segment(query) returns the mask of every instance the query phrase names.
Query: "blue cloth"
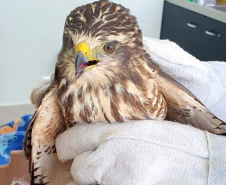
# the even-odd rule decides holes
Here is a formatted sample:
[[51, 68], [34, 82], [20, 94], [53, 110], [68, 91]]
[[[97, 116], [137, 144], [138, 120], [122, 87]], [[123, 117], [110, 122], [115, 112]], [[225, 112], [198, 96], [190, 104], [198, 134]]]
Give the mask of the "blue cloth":
[[19, 151], [23, 150], [23, 140], [29, 123], [32, 117], [32, 115], [25, 115], [15, 120], [0, 126], [0, 167], [6, 165], [10, 162], [11, 158], [11, 152], [14, 151]]

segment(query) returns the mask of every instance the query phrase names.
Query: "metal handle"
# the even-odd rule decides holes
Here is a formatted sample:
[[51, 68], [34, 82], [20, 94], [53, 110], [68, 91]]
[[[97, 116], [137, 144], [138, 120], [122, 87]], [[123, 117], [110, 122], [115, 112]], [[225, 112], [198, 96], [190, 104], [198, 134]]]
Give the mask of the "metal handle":
[[206, 30], [205, 33], [210, 36], [216, 36], [216, 33]]
[[187, 25], [189, 27], [193, 28], [197, 28], [198, 26], [194, 24], [188, 22]]

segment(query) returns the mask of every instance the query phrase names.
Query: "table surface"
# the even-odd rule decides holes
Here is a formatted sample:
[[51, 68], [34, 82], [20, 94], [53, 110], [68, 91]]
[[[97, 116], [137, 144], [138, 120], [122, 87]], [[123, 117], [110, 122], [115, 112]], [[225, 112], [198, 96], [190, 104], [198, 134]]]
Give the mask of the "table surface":
[[206, 16], [210, 18], [214, 19], [221, 22], [226, 23], [226, 6], [217, 6], [213, 7], [209, 6], [202, 6], [196, 3], [184, 0], [165, 0], [168, 2], [176, 5], [181, 7], [192, 11]]

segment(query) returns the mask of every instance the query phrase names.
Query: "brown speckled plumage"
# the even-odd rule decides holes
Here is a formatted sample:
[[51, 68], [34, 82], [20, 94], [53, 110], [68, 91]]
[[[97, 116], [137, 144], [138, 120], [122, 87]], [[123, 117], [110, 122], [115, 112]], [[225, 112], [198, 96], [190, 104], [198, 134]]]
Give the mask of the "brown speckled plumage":
[[[53, 159], [54, 163], [67, 169], [69, 165], [61, 164], [57, 159], [54, 144], [55, 139], [58, 133], [66, 126], [70, 127], [77, 123], [88, 122], [88, 123], [99, 122], [125, 122], [131, 120], [139, 120], [146, 119], [159, 120], [166, 119], [180, 122], [185, 124], [189, 124], [216, 134], [225, 134], [225, 124], [217, 118], [199, 102], [194, 95], [151, 63], [149, 56], [143, 48], [142, 35], [136, 21], [135, 17], [131, 16], [128, 10], [121, 6], [111, 2], [102, 0], [83, 6], [77, 8], [70, 13], [66, 20], [63, 38], [63, 45], [59, 54], [55, 70], [55, 75], [50, 88], [44, 97], [33, 118], [27, 132], [27, 136], [24, 143], [26, 155], [30, 158], [31, 164], [32, 184], [42, 184], [49, 182], [48, 184], [55, 184], [51, 179], [57, 174], [61, 177], [57, 171], [51, 172], [51, 162], [45, 165], [49, 166], [48, 171], [43, 167], [43, 163]], [[77, 46], [84, 41], [90, 47], [91, 55], [96, 57], [98, 61], [95, 67], [85, 72], [78, 78], [76, 78], [75, 60], [77, 55], [76, 50]], [[113, 42], [116, 47], [114, 52], [110, 54], [103, 53], [103, 45], [109, 42]], [[68, 178], [58, 182], [57, 184], [63, 184], [71, 178], [68, 175]]]

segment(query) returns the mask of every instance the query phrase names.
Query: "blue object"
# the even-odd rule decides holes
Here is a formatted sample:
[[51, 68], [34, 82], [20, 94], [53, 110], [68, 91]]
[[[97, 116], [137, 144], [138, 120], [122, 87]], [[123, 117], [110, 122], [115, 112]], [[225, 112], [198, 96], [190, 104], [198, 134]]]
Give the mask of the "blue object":
[[23, 150], [23, 141], [26, 131], [27, 128], [32, 117], [32, 115], [25, 115], [15, 120], [0, 126], [0, 166], [2, 166], [6, 165], [10, 162], [11, 158], [11, 152], [15, 151], [19, 151]]

